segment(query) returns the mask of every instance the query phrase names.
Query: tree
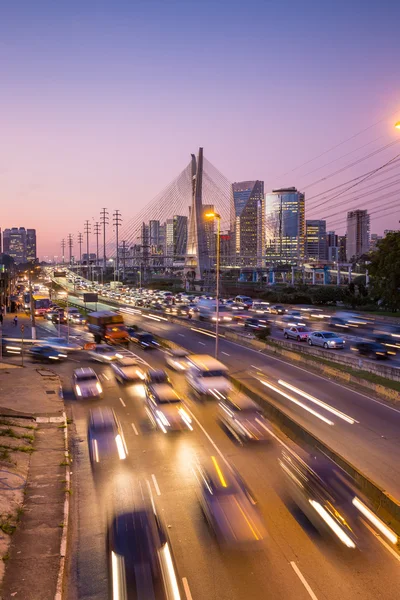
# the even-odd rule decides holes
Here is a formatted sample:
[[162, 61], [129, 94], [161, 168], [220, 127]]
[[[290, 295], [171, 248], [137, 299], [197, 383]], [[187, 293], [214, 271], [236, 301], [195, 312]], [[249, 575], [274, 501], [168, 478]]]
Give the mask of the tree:
[[368, 269], [371, 276], [371, 282], [374, 295], [382, 300], [382, 304], [395, 311], [400, 309], [400, 232], [394, 232], [386, 235], [384, 239], [380, 241], [379, 245], [376, 251], [371, 254]]
[[343, 292], [341, 288], [335, 287], [325, 286], [321, 286], [312, 290], [312, 298], [314, 304], [336, 304], [337, 301], [341, 301], [343, 298]]

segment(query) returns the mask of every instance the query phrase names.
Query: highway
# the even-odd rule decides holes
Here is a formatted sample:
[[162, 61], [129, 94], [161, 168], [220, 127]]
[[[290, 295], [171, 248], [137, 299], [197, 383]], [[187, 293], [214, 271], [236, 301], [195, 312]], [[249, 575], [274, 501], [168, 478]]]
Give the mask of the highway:
[[[274, 438], [266, 445], [241, 448], [234, 443], [217, 424], [215, 402], [199, 403], [192, 401], [182, 374], [170, 373], [175, 388], [184, 398], [194, 420], [194, 431], [168, 436], [150, 429], [143, 407], [143, 391], [140, 387], [117, 385], [110, 366], [89, 361], [84, 352], [72, 353], [69, 360], [62, 364], [52, 365], [61, 377], [67, 407], [73, 419], [72, 454], [73, 460], [71, 468], [73, 481], [70, 556], [67, 600], [102, 600], [107, 597], [107, 568], [105, 538], [107, 517], [116, 509], [128, 506], [140, 487], [149, 483], [158, 508], [168, 528], [180, 577], [183, 581], [186, 600], [218, 600], [261, 599], [310, 600], [397, 599], [400, 582], [400, 557], [383, 544], [382, 539], [368, 533], [368, 543], [362, 552], [350, 552], [331, 539], [321, 537], [290, 501], [277, 461], [280, 451], [280, 444]], [[206, 524], [198, 503], [192, 465], [197, 459], [216, 454], [220, 461], [228, 460], [236, 467], [257, 497], [268, 531], [268, 537], [262, 551], [240, 553], [221, 549]], [[115, 409], [122, 424], [129, 452], [129, 464], [106, 472], [99, 478], [93, 476], [88, 455], [86, 427], [89, 409], [97, 406], [109, 406]], [[99, 375], [104, 389], [104, 397], [99, 401], [77, 401], [71, 391], [72, 371], [79, 366], [92, 366]], [[212, 352], [213, 338], [166, 322], [148, 321], [151, 327], [198, 352]], [[222, 340], [221, 353], [235, 375], [242, 377], [247, 356], [242, 348]], [[285, 370], [294, 368], [281, 363], [265, 362], [268, 358], [251, 353], [254, 364], [268, 373], [268, 380], [275, 376], [290, 378]], [[131, 344], [131, 349], [153, 367], [166, 368], [162, 349], [146, 353]], [[302, 371], [297, 385], [304, 389], [321, 383]], [[40, 320], [37, 327], [41, 336], [55, 335], [56, 326]], [[80, 327], [71, 328], [71, 335], [87, 337]], [[339, 424], [335, 418], [335, 426], [325, 426], [324, 431], [337, 430]], [[345, 423], [350, 433], [355, 426]]]
[[[221, 360], [228, 366], [231, 375], [249, 385], [274, 402], [290, 416], [342, 455], [376, 483], [395, 497], [400, 498], [400, 465], [397, 459], [400, 434], [400, 411], [394, 407], [289, 363], [282, 359], [270, 356], [221, 338], [219, 347]], [[144, 315], [125, 315], [127, 323], [137, 323], [145, 329], [170, 340], [192, 352], [213, 355], [215, 340], [210, 332], [202, 329], [201, 324], [193, 321], [191, 330], [181, 325], [162, 320], [157, 321]], [[313, 397], [314, 401], [283, 385], [279, 381], [284, 382]], [[99, 308], [111, 308], [107, 303], [99, 303]], [[345, 415], [346, 421], [332, 409]], [[82, 304], [81, 300], [74, 298], [70, 300]], [[327, 407], [315, 402], [324, 402]]]
[[[71, 549], [72, 562], [69, 583], [69, 599], [99, 600], [107, 597], [105, 542], [105, 519], [115, 507], [127, 506], [137, 487], [149, 482], [158, 507], [168, 527], [180, 577], [185, 579], [186, 599], [232, 600], [249, 599], [322, 600], [350, 600], [358, 597], [369, 600], [398, 598], [400, 575], [398, 560], [371, 534], [368, 546], [363, 553], [348, 553], [334, 541], [321, 538], [293, 507], [286, 494], [277, 460], [280, 449], [276, 441], [261, 447], [243, 448], [236, 446], [219, 427], [216, 420], [215, 403], [197, 404], [190, 399], [183, 376], [171, 373], [175, 389], [185, 396], [186, 402], [194, 418], [194, 431], [168, 436], [150, 430], [143, 409], [143, 394], [141, 388], [117, 385], [110, 366], [87, 362], [82, 358], [80, 366], [93, 366], [100, 376], [105, 392], [101, 401], [78, 402], [71, 396], [70, 379], [75, 364], [68, 362], [56, 367], [61, 375], [67, 404], [72, 413], [76, 436], [74, 443], [72, 473], [74, 488], [72, 504], [73, 539]], [[268, 536], [264, 549], [254, 552], [243, 553], [221, 550], [207, 526], [198, 504], [192, 467], [195, 459], [216, 454], [220, 460], [228, 459], [238, 469], [257, 497], [268, 529]], [[102, 405], [114, 407], [121, 421], [129, 451], [129, 464], [106, 473], [99, 482], [93, 478], [87, 451], [86, 424], [89, 408]], [[155, 351], [150, 355], [136, 352], [154, 367], [165, 367], [162, 351]]]

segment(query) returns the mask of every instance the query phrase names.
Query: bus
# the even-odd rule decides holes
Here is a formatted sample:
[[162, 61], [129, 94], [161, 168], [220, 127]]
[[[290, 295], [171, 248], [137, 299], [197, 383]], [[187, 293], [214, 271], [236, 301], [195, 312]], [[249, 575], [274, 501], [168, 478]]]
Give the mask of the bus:
[[[33, 299], [35, 314], [35, 316], [42, 316], [49, 310], [51, 302], [49, 297], [44, 295], [40, 295], [35, 293], [33, 295]], [[24, 306], [25, 310], [30, 311], [30, 292], [24, 294]]]

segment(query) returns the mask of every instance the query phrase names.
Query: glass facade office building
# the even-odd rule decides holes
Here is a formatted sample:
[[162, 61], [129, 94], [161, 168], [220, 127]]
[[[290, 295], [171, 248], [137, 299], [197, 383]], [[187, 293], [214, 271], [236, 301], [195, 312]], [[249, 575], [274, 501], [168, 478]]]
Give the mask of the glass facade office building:
[[305, 249], [305, 194], [300, 192], [294, 187], [280, 189], [274, 190], [270, 193], [266, 194], [265, 205], [265, 255], [267, 263], [294, 263], [304, 259]]
[[234, 236], [234, 246], [233, 250], [235, 263], [238, 266], [261, 266], [263, 250], [263, 230], [264, 216], [263, 212], [264, 200], [264, 182], [259, 180], [254, 181], [248, 181], [233, 183], [233, 189], [234, 207], [235, 213], [233, 226]]

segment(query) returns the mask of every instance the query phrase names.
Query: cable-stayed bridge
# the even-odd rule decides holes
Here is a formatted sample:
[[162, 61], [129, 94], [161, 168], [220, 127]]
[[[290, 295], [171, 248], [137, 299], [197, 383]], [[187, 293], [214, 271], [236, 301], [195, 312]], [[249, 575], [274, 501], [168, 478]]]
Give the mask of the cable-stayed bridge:
[[231, 231], [234, 213], [232, 185], [216, 167], [203, 156], [203, 149], [199, 148], [197, 156], [192, 155], [189, 163], [170, 184], [129, 220], [124, 220], [119, 232], [119, 240], [123, 240], [123, 251], [120, 244], [117, 251], [115, 235], [110, 235], [106, 244], [106, 255], [118, 261], [120, 270], [123, 262], [126, 268], [139, 266], [165, 268], [182, 263], [188, 276], [194, 279], [202, 279], [214, 268], [216, 252], [216, 227], [214, 221], [205, 217], [206, 212], [217, 212], [221, 217], [221, 232]]

